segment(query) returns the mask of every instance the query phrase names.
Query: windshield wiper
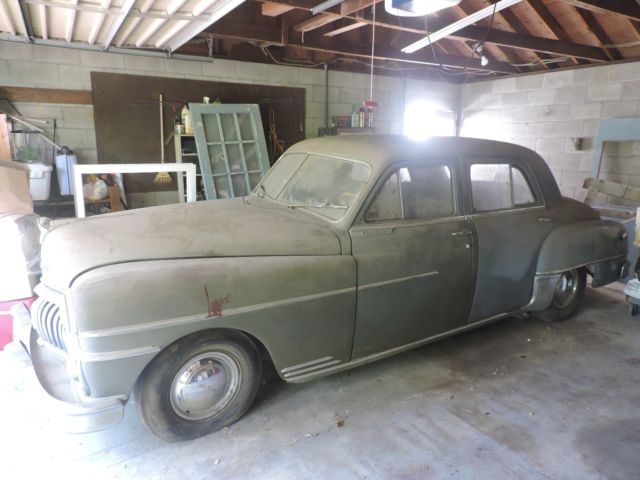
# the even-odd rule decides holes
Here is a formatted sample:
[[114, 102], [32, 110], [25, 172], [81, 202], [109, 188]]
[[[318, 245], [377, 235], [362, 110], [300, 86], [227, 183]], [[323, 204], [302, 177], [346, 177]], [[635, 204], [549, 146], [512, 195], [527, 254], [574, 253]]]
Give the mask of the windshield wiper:
[[343, 205], [339, 205], [326, 202], [324, 203], [311, 203], [289, 204], [285, 204], [289, 208], [326, 208], [343, 209], [347, 209], [348, 207]]
[[258, 187], [258, 189], [257, 196], [260, 198], [266, 198], [270, 199], [272, 198], [268, 195], [267, 194], [265, 189], [263, 185], [261, 183]]

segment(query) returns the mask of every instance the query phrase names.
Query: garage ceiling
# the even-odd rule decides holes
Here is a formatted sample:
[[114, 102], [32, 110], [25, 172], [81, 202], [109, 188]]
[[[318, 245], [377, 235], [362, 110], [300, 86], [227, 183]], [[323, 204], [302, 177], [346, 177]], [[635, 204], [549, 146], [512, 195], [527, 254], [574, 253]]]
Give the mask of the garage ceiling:
[[254, 61], [314, 66], [330, 63], [334, 69], [367, 70], [372, 54], [373, 24], [375, 28], [374, 64], [377, 72], [398, 73], [414, 76], [447, 78], [452, 81], [524, 73], [627, 60], [640, 59], [640, 0], [524, 0], [486, 17], [412, 53], [403, 53], [404, 48], [452, 23], [493, 4], [490, 0], [468, 0], [425, 17], [400, 17], [387, 13], [381, 0], [345, 0], [315, 15], [310, 11], [324, 1], [315, 0], [0, 0], [0, 38], [33, 41], [53, 40], [108, 49], [115, 47], [145, 49]]

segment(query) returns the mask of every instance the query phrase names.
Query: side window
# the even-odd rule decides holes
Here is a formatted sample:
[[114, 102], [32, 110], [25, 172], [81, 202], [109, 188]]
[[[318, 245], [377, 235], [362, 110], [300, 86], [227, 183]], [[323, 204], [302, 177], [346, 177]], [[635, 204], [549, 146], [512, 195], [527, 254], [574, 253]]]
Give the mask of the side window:
[[512, 167], [513, 193], [514, 206], [521, 206], [535, 204], [535, 198], [528, 182], [521, 170], [515, 167]]
[[484, 211], [511, 208], [511, 186], [509, 168], [509, 164], [475, 164], [471, 166], [471, 182], [474, 211]]
[[470, 172], [474, 212], [478, 212], [494, 210], [507, 209], [535, 204], [535, 197], [526, 178], [520, 169], [509, 164], [472, 164]]
[[451, 216], [454, 211], [453, 193], [450, 169], [446, 165], [436, 167], [425, 167], [403, 168], [399, 170], [405, 219], [421, 219]]
[[450, 216], [454, 213], [454, 200], [450, 168], [444, 166], [436, 167], [403, 167], [390, 176], [378, 193], [376, 198], [365, 216], [367, 222], [375, 221], [401, 219], [405, 220], [434, 218]]
[[393, 173], [379, 191], [374, 201], [369, 208], [365, 216], [365, 221], [369, 222], [387, 220], [402, 219], [400, 195], [397, 173]]

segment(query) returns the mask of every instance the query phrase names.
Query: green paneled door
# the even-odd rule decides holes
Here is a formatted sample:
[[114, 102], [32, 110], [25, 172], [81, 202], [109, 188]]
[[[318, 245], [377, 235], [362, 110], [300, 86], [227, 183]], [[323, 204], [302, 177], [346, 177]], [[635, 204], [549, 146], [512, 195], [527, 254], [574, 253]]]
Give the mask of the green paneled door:
[[214, 199], [236, 197], [247, 195], [258, 183], [269, 168], [268, 154], [259, 109], [256, 104], [202, 104], [190, 103], [189, 107], [191, 112], [200, 166], [203, 177], [206, 199]]

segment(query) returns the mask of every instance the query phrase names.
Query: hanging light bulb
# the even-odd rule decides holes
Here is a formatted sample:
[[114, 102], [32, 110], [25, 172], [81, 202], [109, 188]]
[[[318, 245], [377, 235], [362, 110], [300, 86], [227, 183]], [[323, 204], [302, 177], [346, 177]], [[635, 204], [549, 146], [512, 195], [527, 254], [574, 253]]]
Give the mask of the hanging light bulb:
[[489, 64], [489, 60], [485, 54], [484, 53], [485, 46], [483, 42], [475, 42], [473, 45], [473, 52], [479, 56], [480, 60], [480, 62], [483, 67], [488, 65]]

